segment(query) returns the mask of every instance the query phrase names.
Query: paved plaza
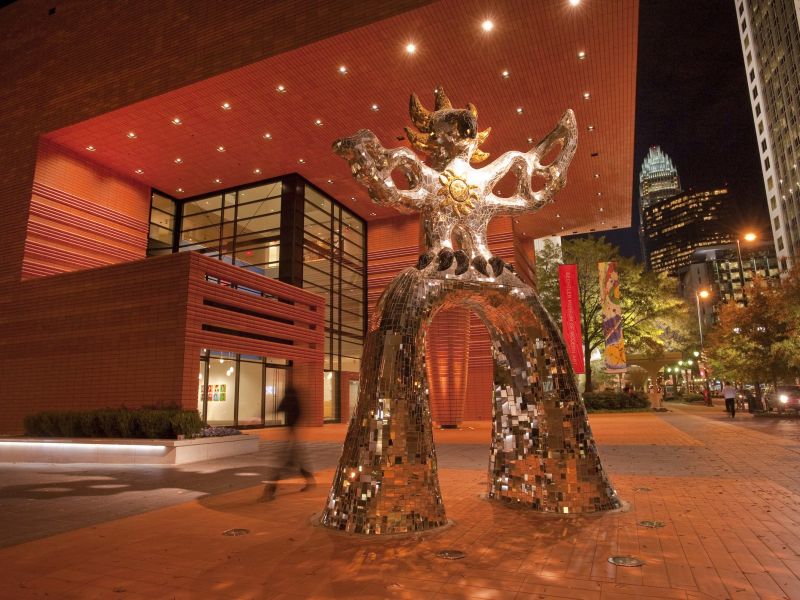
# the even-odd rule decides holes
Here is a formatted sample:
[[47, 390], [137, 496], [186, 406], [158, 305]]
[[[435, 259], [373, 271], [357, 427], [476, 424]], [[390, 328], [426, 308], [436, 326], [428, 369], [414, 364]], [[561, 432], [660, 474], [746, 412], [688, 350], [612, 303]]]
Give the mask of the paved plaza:
[[[800, 421], [756, 419], [745, 413], [730, 421], [719, 408], [670, 404], [668, 413], [597, 414], [590, 417], [603, 462], [621, 498], [629, 504], [628, 511], [592, 516], [544, 516], [500, 506], [484, 499], [489, 423], [466, 423], [463, 429], [435, 431], [443, 496], [452, 526], [433, 533], [387, 538], [352, 537], [312, 525], [314, 515], [322, 509], [346, 429], [341, 424], [302, 431], [320, 485], [301, 493], [302, 478], [281, 482], [275, 501], [258, 502], [266, 474], [279, 461], [284, 444], [282, 430], [263, 430], [258, 454], [177, 467], [70, 465], [0, 465], [0, 566], [0, 598], [228, 599], [373, 598], [576, 598], [599, 599], [665, 598], [700, 599], [800, 598]], [[617, 567], [607, 561], [613, 555], [632, 555], [645, 561], [641, 567]], [[450, 548], [467, 554], [462, 560], [442, 560], [437, 553]], [[231, 528], [247, 529], [246, 536], [222, 536]], [[641, 521], [661, 521], [663, 528], [644, 528]]]

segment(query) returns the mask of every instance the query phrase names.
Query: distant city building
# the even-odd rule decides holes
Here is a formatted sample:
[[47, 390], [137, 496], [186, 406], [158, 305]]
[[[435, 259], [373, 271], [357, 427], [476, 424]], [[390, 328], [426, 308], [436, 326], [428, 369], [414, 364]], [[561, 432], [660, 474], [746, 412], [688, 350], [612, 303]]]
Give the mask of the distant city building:
[[727, 188], [698, 192], [690, 192], [650, 202], [642, 209], [643, 243], [645, 247], [648, 267], [654, 271], [676, 275], [678, 271], [688, 266], [693, 252], [706, 247], [732, 243], [733, 239], [724, 223], [726, 204], [730, 201]]
[[699, 309], [704, 328], [715, 324], [720, 304], [734, 302], [741, 305], [745, 303], [747, 288], [752, 285], [755, 278], [759, 277], [771, 283], [776, 283], [779, 279], [779, 268], [774, 246], [771, 239], [753, 244], [744, 242], [741, 246], [741, 264], [736, 243], [702, 248], [693, 252], [689, 259], [689, 264], [678, 272], [680, 292], [693, 307], [697, 301], [695, 295], [702, 290], [706, 290], [710, 293], [707, 300], [700, 300]]
[[797, 169], [800, 156], [800, 108], [797, 101], [800, 94], [800, 28], [797, 23], [800, 6], [796, 0], [735, 0], [743, 55], [757, 137], [775, 247], [781, 271], [791, 267], [800, 251], [800, 225], [797, 220], [800, 207], [800, 174]]
[[681, 192], [680, 179], [670, 157], [657, 146], [651, 146], [647, 155], [643, 161], [639, 176], [639, 194], [640, 240], [642, 247], [642, 255], [645, 262], [649, 263], [643, 228], [643, 211], [654, 202], [674, 196]]

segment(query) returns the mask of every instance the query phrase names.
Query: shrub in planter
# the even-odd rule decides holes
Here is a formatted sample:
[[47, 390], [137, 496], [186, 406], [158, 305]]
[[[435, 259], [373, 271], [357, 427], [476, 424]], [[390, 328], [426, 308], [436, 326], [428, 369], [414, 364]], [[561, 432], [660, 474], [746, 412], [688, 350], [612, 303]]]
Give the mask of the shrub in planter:
[[137, 430], [137, 424], [134, 412], [126, 409], [122, 409], [116, 412], [116, 420], [115, 425], [116, 433], [116, 437], [127, 438], [139, 437]]
[[694, 393], [684, 393], [679, 398], [682, 402], [687, 403], [704, 403], [705, 401], [702, 394]]
[[170, 417], [170, 423], [172, 432], [176, 437], [180, 435], [187, 436], [193, 436], [199, 433], [203, 427], [202, 421], [197, 411], [174, 411]]
[[169, 411], [163, 410], [141, 409], [136, 411], [135, 416], [135, 421], [143, 437], [151, 439], [159, 439], [172, 437], [172, 430]]
[[632, 395], [624, 393], [612, 391], [603, 391], [599, 392], [588, 392], [583, 394], [585, 407], [590, 410], [619, 410], [641, 408], [646, 408], [650, 406], [650, 402], [644, 394], [638, 393]]

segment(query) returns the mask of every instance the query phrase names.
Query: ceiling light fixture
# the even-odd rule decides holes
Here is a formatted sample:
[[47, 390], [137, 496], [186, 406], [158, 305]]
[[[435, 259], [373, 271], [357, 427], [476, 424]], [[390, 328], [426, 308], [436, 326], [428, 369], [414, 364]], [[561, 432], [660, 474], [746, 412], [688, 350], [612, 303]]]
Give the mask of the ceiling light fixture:
[[594, 125], [589, 125], [587, 128], [587, 130], [591, 132], [594, 131]]
[[139, 168], [134, 171], [137, 174], [142, 174], [145, 172], [140, 168]]
[[298, 163], [303, 164], [305, 163], [305, 160], [302, 158], [301, 157], [298, 161]]
[[272, 134], [270, 133], [266, 133], [261, 137], [266, 140], [271, 140], [272, 138]]
[[516, 109], [516, 113], [519, 115], [521, 115], [523, 112], [523, 108], [521, 107], [517, 107]]
[[579, 51], [577, 54], [577, 56], [579, 60], [583, 60], [586, 58], [586, 54], [585, 51]]
[[408, 43], [405, 47], [405, 51], [409, 54], [414, 54], [416, 51], [416, 45], [413, 43]]
[[560, 218], [560, 214], [558, 212], [556, 215], [556, 218]]
[[338, 72], [342, 75], [346, 75], [348, 72], [347, 67], [343, 65], [342, 65], [338, 68]]
[[508, 79], [510, 76], [510, 72], [507, 70], [503, 70], [501, 73], [501, 77], [505, 79]]
[[602, 196], [602, 192], [599, 192], [598, 190], [597, 195], [598, 197]]
[[253, 171], [253, 173], [258, 175], [259, 174], [262, 172], [260, 168], [255, 168]]
[[184, 191], [184, 189], [179, 187], [179, 188], [176, 189], [176, 192], [179, 193], [183, 193]]
[[222, 180], [218, 178], [217, 178], [213, 180], [213, 183], [217, 184], [221, 184], [222, 182]]
[[604, 212], [604, 208], [602, 207], [600, 207], [599, 210], [600, 212]]
[[230, 103], [228, 102], [224, 102], [221, 104], [221, 108], [224, 110], [230, 110], [232, 107]]
[[493, 22], [492, 21], [487, 19], [482, 22], [481, 27], [483, 31], [488, 32], [493, 30], [494, 26]]
[[595, 173], [594, 176], [595, 179], [598, 179], [600, 177], [599, 173]]
[[371, 106], [371, 110], [375, 112], [379, 111], [379, 105], [377, 104], [372, 104]]
[[569, 4], [574, 7], [579, 5], [581, 1], [582, 0], [569, 0]]
[[327, 179], [327, 183], [332, 184], [333, 182], [333, 180], [331, 179]]
[[588, 92], [584, 92], [583, 94], [583, 98], [586, 100], [588, 100], [590, 97], [590, 93]]
[[280, 84], [276, 86], [276, 91], [280, 93], [284, 93], [286, 92], [286, 88], [284, 85]]
[[96, 149], [93, 145], [89, 145], [85, 147], [86, 150], [91, 152], [95, 152], [96, 150]]
[[533, 142], [533, 138], [529, 137], [527, 139], [527, 143], [530, 144], [534, 143]]
[[216, 149], [217, 151], [221, 153], [226, 151], [225, 147], [223, 146], [218, 146]]
[[171, 121], [172, 124], [177, 126], [182, 124], [182, 120], [178, 117], [174, 117]]
[[183, 163], [183, 159], [179, 157], [175, 158], [177, 159], [174, 159], [175, 164], [181, 164]]
[[315, 125], [319, 127], [320, 127], [324, 124], [323, 123], [321, 119], [316, 119], [314, 122]]
[[135, 139], [137, 136], [135, 132], [131, 131], [126, 134], [127, 139], [128, 138], [131, 139]]
[[372, 216], [376, 216], [376, 213], [375, 212], [371, 212], [370, 215]]

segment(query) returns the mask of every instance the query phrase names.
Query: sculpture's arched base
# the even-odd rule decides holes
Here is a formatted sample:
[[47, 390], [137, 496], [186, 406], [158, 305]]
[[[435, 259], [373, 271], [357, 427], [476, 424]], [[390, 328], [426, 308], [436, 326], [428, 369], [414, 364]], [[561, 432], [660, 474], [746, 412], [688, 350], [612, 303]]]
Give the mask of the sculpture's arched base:
[[372, 319], [363, 354], [358, 407], [347, 434], [341, 458], [321, 520], [324, 526], [353, 533], [384, 534], [424, 531], [447, 523], [440, 492], [428, 399], [423, 339], [428, 324], [439, 309], [459, 304], [473, 310], [484, 321], [492, 340], [494, 363], [493, 433], [490, 448], [488, 494], [491, 498], [549, 513], [566, 514], [598, 512], [618, 508], [620, 503], [604, 474], [561, 336], [533, 290], [507, 271], [494, 280], [444, 275], [429, 268], [422, 272], [411, 268], [398, 275], [383, 294]]
[[[382, 534], [380, 538], [401, 539], [409, 538], [418, 539], [425, 539], [429, 536], [444, 532], [457, 525], [456, 521], [452, 519], [447, 519], [445, 523], [437, 527], [422, 530], [386, 533]], [[320, 527], [334, 534], [343, 536], [364, 535], [375, 536], [362, 532], [352, 532], [329, 527], [323, 521], [324, 510], [312, 515], [309, 522], [312, 527]]]

